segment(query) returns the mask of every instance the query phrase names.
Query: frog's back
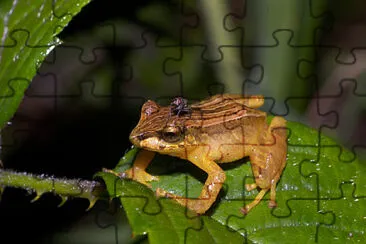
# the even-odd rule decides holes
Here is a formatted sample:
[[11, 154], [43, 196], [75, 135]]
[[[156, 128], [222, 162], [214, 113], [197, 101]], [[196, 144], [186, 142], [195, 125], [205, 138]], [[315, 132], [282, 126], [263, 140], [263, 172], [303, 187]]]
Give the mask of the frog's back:
[[256, 123], [255, 121], [259, 120], [261, 121], [265, 119], [266, 114], [259, 110], [254, 109], [244, 105], [246, 100], [240, 95], [225, 95], [216, 95], [197, 103], [191, 104], [191, 112], [188, 117], [190, 118], [185, 121], [185, 126], [188, 128], [195, 128], [208, 129], [211, 127], [216, 128], [223, 126], [227, 128], [231, 128], [240, 125], [251, 124]]

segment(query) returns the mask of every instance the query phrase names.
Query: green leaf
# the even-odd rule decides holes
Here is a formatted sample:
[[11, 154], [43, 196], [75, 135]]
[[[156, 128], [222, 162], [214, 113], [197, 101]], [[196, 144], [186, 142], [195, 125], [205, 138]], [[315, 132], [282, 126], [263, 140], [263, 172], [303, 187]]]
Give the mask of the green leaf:
[[79, 12], [83, 6], [90, 2], [90, 0], [80, 0], [76, 1], [64, 0], [56, 0], [50, 1], [38, 0], [26, 1], [10, 0], [0, 1], [0, 17], [3, 21], [0, 24], [0, 112], [0, 129], [13, 116], [24, 94], [25, 89], [28, 87], [32, 79], [36, 75], [37, 69], [36, 65], [41, 63], [49, 52], [57, 45], [61, 43], [55, 36], [69, 23], [73, 16]]
[[150, 243], [198, 243], [202, 240], [207, 240], [211, 243], [221, 243], [228, 239], [232, 240], [235, 243], [243, 243], [244, 239], [240, 234], [233, 231], [209, 217], [205, 216], [200, 217], [189, 211], [172, 201], [168, 199], [157, 201], [152, 191], [140, 184], [132, 181], [126, 181], [118, 179], [112, 174], [102, 172], [95, 175], [103, 178], [111, 195], [120, 198], [122, 202], [130, 223], [132, 227], [134, 236], [138, 236], [148, 234]]
[[[253, 181], [250, 163], [244, 159], [232, 164], [223, 164], [227, 177], [222, 194], [213, 207], [204, 215], [198, 216], [169, 199], [156, 199], [153, 192], [141, 184], [128, 180], [122, 180], [110, 173], [98, 173], [97, 176], [102, 177], [106, 184], [110, 195], [120, 198], [125, 209], [132, 228], [135, 235], [147, 234], [151, 243], [169, 242], [196, 243], [206, 240], [211, 243], [219, 243], [227, 241], [234, 243], [252, 242], [265, 243], [279, 243], [293, 243], [324, 242], [329, 241], [343, 243], [351, 241], [363, 243], [366, 239], [364, 235], [366, 223], [366, 178], [361, 176], [365, 173], [366, 165], [358, 161], [353, 153], [340, 146], [334, 141], [315, 130], [295, 122], [288, 122], [289, 133], [288, 146], [288, 158], [286, 167], [277, 186], [277, 208], [273, 209], [268, 208], [268, 193], [265, 199], [245, 216], [240, 213], [240, 208], [254, 199], [258, 191], [246, 192], [244, 185]], [[178, 195], [193, 197], [197, 196], [201, 189], [204, 174], [186, 161], [167, 156], [157, 155], [147, 172], [160, 175], [160, 181], [152, 183], [153, 189], [160, 187]], [[126, 153], [114, 170], [120, 173], [130, 166], [138, 149], [135, 148]]]

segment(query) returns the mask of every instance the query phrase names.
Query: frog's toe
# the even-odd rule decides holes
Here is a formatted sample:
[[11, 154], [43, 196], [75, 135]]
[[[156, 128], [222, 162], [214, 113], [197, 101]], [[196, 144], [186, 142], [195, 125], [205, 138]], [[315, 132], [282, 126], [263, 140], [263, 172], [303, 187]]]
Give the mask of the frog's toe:
[[160, 180], [158, 176], [149, 175], [149, 180], [147, 181], [159, 181]]
[[134, 173], [132, 169], [129, 169], [119, 174], [120, 178], [127, 179], [133, 179]]
[[166, 191], [161, 188], [156, 188], [155, 193], [156, 197], [163, 197], [167, 198], [172, 197], [172, 194]]
[[158, 181], [159, 181], [159, 177], [158, 176], [154, 176], [149, 174], [145, 172], [141, 172], [138, 176], [138, 178], [139, 180], [147, 183], [147, 182]]
[[277, 205], [276, 201], [272, 200], [270, 200], [268, 206], [269, 208], [273, 208], [277, 207]]
[[246, 206], [244, 208], [243, 206], [240, 210], [242, 214], [247, 215], [250, 209]]
[[113, 174], [114, 175], [118, 177], [120, 177], [120, 175], [116, 172], [110, 169], [104, 168], [102, 168], [102, 172], [107, 173]]
[[245, 187], [247, 191], [251, 191], [257, 188], [257, 184], [255, 183], [251, 183], [253, 184], [245, 184]]

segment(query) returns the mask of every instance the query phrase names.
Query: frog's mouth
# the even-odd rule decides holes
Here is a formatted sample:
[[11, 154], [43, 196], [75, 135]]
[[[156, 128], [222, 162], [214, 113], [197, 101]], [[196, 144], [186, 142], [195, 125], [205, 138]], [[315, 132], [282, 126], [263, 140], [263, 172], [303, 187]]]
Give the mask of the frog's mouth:
[[136, 135], [138, 136], [130, 136], [130, 141], [137, 147], [148, 150], [158, 152], [163, 154], [165, 153], [169, 153], [177, 149], [178, 145], [164, 142], [160, 137], [156, 136]]
[[129, 139], [131, 143], [137, 147], [141, 147], [141, 141], [145, 140], [143, 139], [145, 138], [141, 135], [136, 135], [138, 136], [130, 136]]
[[134, 133], [131, 133], [129, 139], [131, 142], [133, 144], [138, 147], [141, 147], [141, 142], [151, 137], [154, 137], [153, 133], [142, 133], [135, 135], [132, 134]]
[[159, 138], [157, 137], [150, 137], [143, 140], [138, 143], [138, 147], [148, 150], [157, 152], [162, 153], [170, 152], [170, 150], [171, 148]]
[[151, 150], [157, 148], [157, 147], [160, 143], [158, 138], [150, 133], [142, 133], [137, 135], [131, 136], [131, 134], [129, 138], [131, 142], [131, 143], [138, 147]]

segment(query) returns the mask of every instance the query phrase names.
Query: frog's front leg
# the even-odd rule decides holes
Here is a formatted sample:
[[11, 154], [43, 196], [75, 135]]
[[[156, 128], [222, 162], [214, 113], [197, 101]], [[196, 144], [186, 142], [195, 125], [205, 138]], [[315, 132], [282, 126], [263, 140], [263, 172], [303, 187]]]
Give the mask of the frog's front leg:
[[225, 172], [212, 160], [207, 157], [209, 147], [202, 147], [192, 152], [187, 158], [188, 160], [208, 174], [208, 176], [203, 187], [199, 196], [197, 199], [190, 198], [186, 198], [169, 193], [159, 188], [156, 191], [157, 195], [172, 198], [181, 205], [185, 206], [190, 209], [199, 214], [205, 213], [210, 207], [216, 199], [219, 193], [226, 178]]
[[150, 175], [146, 172], [146, 168], [148, 167], [155, 155], [155, 152], [150, 151], [142, 149], [138, 152], [132, 167], [124, 172], [120, 173], [117, 173], [111, 170], [105, 169], [102, 171], [112, 173], [121, 178], [124, 178], [131, 179], [138, 182], [143, 184], [151, 188], [151, 184], [148, 182], [154, 181], [158, 181], [160, 177]]

